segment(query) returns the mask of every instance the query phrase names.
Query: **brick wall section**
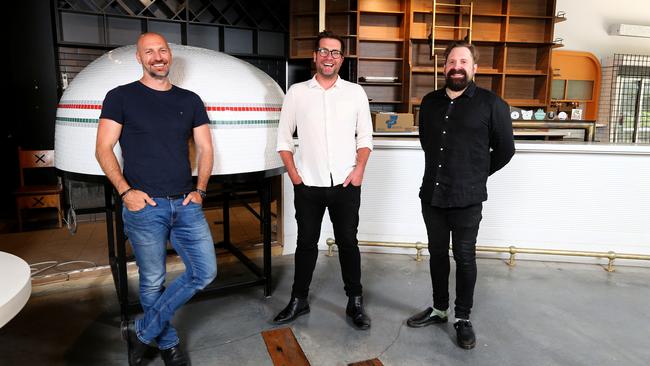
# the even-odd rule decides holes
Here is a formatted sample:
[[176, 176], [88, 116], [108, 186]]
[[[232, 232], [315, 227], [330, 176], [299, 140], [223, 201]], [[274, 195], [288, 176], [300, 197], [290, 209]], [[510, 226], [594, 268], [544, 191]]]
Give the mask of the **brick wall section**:
[[[78, 73], [86, 67], [90, 63], [104, 54], [106, 50], [86, 48], [60, 47], [58, 49], [58, 54], [59, 72], [67, 74], [68, 79], [68, 83], [70, 83]], [[61, 84], [61, 75], [59, 75], [58, 79]]]

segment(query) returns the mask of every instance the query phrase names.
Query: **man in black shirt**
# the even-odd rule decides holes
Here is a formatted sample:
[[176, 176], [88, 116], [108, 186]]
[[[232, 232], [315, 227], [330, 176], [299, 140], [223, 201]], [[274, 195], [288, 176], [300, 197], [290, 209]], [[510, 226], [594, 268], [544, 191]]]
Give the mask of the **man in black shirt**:
[[448, 280], [450, 268], [449, 255], [449, 237], [451, 232], [456, 272], [455, 326], [459, 346], [468, 350], [475, 346], [475, 335], [469, 320], [477, 274], [475, 255], [475, 245], [481, 219], [482, 202], [487, 200], [487, 177], [505, 166], [514, 155], [514, 143], [509, 108], [506, 102], [492, 92], [479, 87], [472, 81], [477, 69], [478, 55], [473, 45], [462, 42], [454, 42], [444, 51], [446, 87], [427, 94], [422, 100], [419, 118], [419, 134], [422, 147], [425, 153], [425, 171], [420, 192], [423, 216], [427, 230], [433, 295], [433, 306], [409, 318], [406, 324], [411, 327], [421, 327], [436, 323], [447, 323], [447, 312], [449, 305]]
[[[212, 282], [216, 275], [216, 260], [211, 232], [202, 210], [202, 203], [213, 166], [213, 150], [208, 116], [203, 102], [197, 94], [173, 85], [168, 77], [172, 62], [172, 52], [165, 39], [157, 33], [145, 33], [139, 37], [135, 56], [143, 69], [142, 79], [110, 90], [104, 99], [97, 132], [96, 157], [105, 174], [117, 190], [123, 202], [122, 214], [125, 231], [133, 248], [139, 270], [140, 300], [144, 313], [142, 317], [122, 323], [122, 336], [127, 341], [130, 365], [140, 365], [148, 348], [154, 344], [159, 348], [165, 365], [190, 365], [190, 358], [181, 347], [177, 331], [171, 322], [176, 311], [197, 292]], [[165, 286], [166, 266], [166, 248], [168, 240], [181, 258], [186, 271]], [[194, 189], [188, 143], [191, 138], [196, 148], [198, 179]], [[113, 149], [119, 140], [125, 169], [122, 170]]]

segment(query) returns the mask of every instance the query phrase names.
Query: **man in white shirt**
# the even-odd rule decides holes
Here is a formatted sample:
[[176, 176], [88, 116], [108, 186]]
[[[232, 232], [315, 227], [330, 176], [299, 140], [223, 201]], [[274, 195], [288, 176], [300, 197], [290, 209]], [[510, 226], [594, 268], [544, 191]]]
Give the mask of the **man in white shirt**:
[[[294, 279], [290, 303], [273, 319], [276, 324], [287, 323], [310, 311], [307, 297], [318, 254], [318, 244], [322, 219], [327, 207], [331, 219], [338, 248], [344, 286], [348, 299], [346, 314], [357, 329], [370, 329], [370, 318], [364, 313], [361, 281], [360, 256], [356, 235], [359, 219], [360, 193], [365, 167], [372, 148], [372, 127], [367, 95], [360, 85], [340, 79], [338, 72], [343, 62], [344, 45], [341, 38], [325, 30], [317, 38], [313, 58], [316, 68], [316, 74], [312, 79], [291, 86], [284, 100], [278, 130], [277, 148], [294, 186], [296, 216], [298, 231]], [[299, 139], [299, 153], [294, 157], [295, 149], [293, 134], [297, 128]]]

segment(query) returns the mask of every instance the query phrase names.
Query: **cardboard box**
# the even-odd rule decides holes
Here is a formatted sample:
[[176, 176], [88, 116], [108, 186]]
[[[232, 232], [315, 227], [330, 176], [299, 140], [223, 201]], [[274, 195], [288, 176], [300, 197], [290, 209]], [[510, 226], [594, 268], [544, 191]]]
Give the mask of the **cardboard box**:
[[373, 127], [375, 132], [408, 132], [413, 130], [414, 124], [414, 116], [410, 113], [392, 113], [376, 112], [372, 113]]

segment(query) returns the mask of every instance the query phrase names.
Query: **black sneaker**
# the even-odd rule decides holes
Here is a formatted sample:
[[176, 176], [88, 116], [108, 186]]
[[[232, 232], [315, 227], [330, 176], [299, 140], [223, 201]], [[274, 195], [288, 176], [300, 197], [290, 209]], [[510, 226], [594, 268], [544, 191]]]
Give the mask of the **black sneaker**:
[[475, 347], [476, 341], [475, 334], [471, 322], [468, 320], [459, 320], [455, 322], [454, 327], [457, 333], [457, 340], [458, 346], [464, 349], [471, 349]]

